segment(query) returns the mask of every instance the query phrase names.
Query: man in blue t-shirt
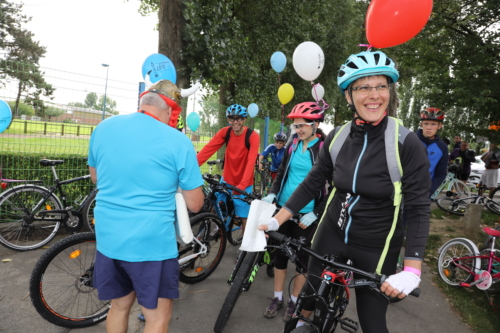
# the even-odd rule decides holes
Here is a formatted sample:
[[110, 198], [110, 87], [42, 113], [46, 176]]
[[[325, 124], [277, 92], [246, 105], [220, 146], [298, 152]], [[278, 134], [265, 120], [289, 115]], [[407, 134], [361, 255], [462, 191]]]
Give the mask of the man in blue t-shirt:
[[171, 315], [172, 300], [179, 297], [178, 285], [179, 271], [175, 224], [175, 193], [180, 187], [188, 208], [196, 212], [202, 207], [204, 196], [201, 188], [203, 181], [196, 159], [195, 151], [189, 139], [175, 128], [180, 110], [178, 89], [171, 81], [163, 80], [151, 86], [141, 97], [139, 112], [108, 118], [96, 127], [90, 140], [88, 164], [91, 176], [98, 189], [95, 209], [97, 249], [93, 283], [98, 291], [99, 299], [112, 301], [107, 320], [108, 332], [127, 332], [129, 314], [136, 297], [146, 319], [145, 332], [167, 332]]
[[259, 156], [259, 169], [261, 170], [263, 169], [262, 160], [270, 155], [272, 162], [270, 168], [272, 180], [276, 179], [275, 178], [285, 152], [285, 148], [284, 148], [287, 138], [286, 134], [282, 133], [276, 133], [273, 138], [274, 138], [275, 142], [274, 144], [270, 144]]

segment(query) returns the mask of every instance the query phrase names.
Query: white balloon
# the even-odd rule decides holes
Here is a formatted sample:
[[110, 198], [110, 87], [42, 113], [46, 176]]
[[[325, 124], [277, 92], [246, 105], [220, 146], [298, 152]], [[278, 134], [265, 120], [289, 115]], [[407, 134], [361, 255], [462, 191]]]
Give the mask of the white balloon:
[[325, 62], [324, 54], [320, 46], [313, 42], [308, 41], [302, 43], [298, 45], [293, 54], [293, 66], [298, 75], [305, 80], [312, 81], [317, 78], [320, 74], [324, 66], [324, 60]]
[[319, 100], [323, 99], [324, 93], [324, 87], [320, 84], [319, 83], [314, 86], [313, 87], [311, 93], [315, 101], [319, 101]]

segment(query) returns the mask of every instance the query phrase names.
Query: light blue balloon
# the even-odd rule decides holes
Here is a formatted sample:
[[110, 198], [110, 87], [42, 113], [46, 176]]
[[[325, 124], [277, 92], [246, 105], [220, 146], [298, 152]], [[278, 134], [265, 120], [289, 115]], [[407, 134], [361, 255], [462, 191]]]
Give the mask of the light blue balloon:
[[200, 124], [200, 116], [195, 112], [191, 112], [187, 117], [187, 124], [190, 129], [194, 132], [199, 128]]
[[256, 116], [258, 114], [259, 108], [257, 104], [253, 103], [252, 103], [248, 106], [247, 111], [248, 115], [252, 118]]
[[1, 100], [0, 101], [0, 133], [3, 133], [5, 129], [9, 126], [12, 120], [12, 113], [10, 107], [5, 101]]
[[174, 65], [170, 59], [162, 54], [156, 53], [147, 57], [142, 66], [142, 75], [145, 80], [147, 74], [149, 73], [151, 82], [155, 83], [162, 79], [169, 80], [175, 84], [177, 78], [176, 69]]
[[273, 54], [270, 60], [272, 68], [278, 73], [281, 73], [284, 69], [286, 65], [287, 62], [286, 57], [282, 52], [278, 51], [274, 53]]

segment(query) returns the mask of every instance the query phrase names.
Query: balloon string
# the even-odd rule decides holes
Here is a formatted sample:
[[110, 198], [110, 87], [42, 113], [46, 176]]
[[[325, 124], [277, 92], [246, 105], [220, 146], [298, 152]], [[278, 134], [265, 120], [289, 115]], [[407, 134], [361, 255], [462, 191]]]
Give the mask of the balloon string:
[[[283, 133], [284, 125], [284, 104], [282, 104], [282, 110], [281, 121], [280, 132]], [[280, 87], [281, 86], [280, 81], [280, 73], [278, 73], [278, 87]]]
[[369, 51], [374, 47], [370, 44], [360, 44], [357, 46], [366, 47], [367, 47], [367, 51]]
[[[322, 99], [318, 99], [318, 94], [317, 96], [316, 87], [321, 84], [320, 83], [314, 84], [313, 80], [312, 82], [311, 80], [311, 84], [313, 87], [316, 103], [322, 108], [323, 112], [329, 108], [330, 107], [322, 97]], [[322, 102], [322, 105], [319, 103]]]

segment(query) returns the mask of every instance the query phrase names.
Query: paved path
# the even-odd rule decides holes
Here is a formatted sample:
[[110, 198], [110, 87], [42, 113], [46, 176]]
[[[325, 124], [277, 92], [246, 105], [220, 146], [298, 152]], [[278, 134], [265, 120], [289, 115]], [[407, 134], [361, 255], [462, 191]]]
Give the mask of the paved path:
[[[0, 246], [0, 260], [8, 258], [13, 260], [5, 263], [0, 262], [0, 333], [23, 333], [27, 332], [48, 333], [90, 333], [105, 332], [105, 322], [92, 327], [75, 330], [66, 329], [52, 325], [41, 318], [32, 306], [28, 292], [28, 283], [32, 268], [45, 249], [26, 252], [15, 252]], [[198, 333], [213, 332], [213, 326], [230, 286], [225, 282], [231, 271], [233, 266], [237, 248], [229, 244], [220, 266], [207, 280], [195, 285], [183, 285], [180, 298], [174, 302], [174, 310], [169, 333]], [[451, 310], [443, 295], [431, 281], [429, 270], [425, 267], [421, 286], [422, 292], [419, 298], [410, 297], [402, 302], [390, 305], [388, 313], [389, 331], [394, 332], [416, 333], [434, 332], [472, 333]], [[249, 292], [242, 294], [224, 331], [230, 333], [253, 333], [258, 332], [281, 333], [283, 329], [282, 310], [277, 318], [267, 319], [261, 315], [270, 301], [266, 298], [272, 296], [272, 281], [262, 268]], [[129, 332], [142, 332], [144, 326], [136, 318], [140, 310], [139, 306], [135, 305], [129, 321]], [[357, 317], [354, 299], [347, 310], [346, 316], [357, 321]], [[289, 277], [293, 273], [289, 268]]]

